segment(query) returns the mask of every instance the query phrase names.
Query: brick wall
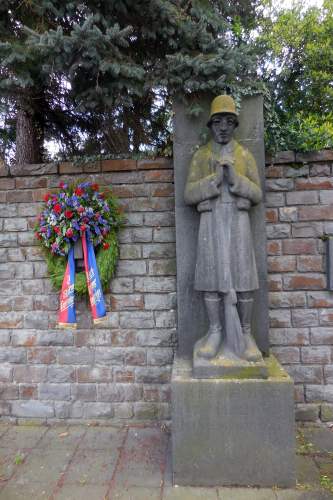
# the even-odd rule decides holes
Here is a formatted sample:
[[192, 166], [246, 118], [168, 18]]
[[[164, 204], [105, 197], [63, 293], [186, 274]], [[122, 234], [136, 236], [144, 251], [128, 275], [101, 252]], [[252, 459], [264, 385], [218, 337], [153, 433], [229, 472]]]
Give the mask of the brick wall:
[[[174, 224], [173, 175], [170, 160], [161, 159], [153, 161], [111, 160], [79, 167], [70, 164], [29, 166], [14, 171], [15, 177], [1, 176], [0, 181], [0, 411], [4, 417], [38, 418], [43, 420], [111, 418], [120, 419], [169, 419], [170, 377], [175, 341], [175, 245]], [[45, 264], [31, 230], [41, 207], [42, 197], [47, 190], [58, 186], [60, 181], [74, 181], [83, 177], [103, 185], [112, 185], [114, 194], [118, 196], [126, 212], [127, 224], [120, 236], [121, 246], [119, 263], [116, 277], [112, 282], [111, 290], [105, 297], [108, 309], [108, 323], [93, 327], [87, 300], [78, 302], [78, 331], [56, 330], [58, 295], [51, 287]]]
[[326, 291], [325, 254], [325, 243], [322, 238], [325, 233], [333, 235], [333, 179], [332, 175], [333, 151], [326, 151], [303, 155], [290, 152], [279, 153], [272, 164], [269, 160], [266, 171], [268, 258], [270, 296], [270, 341], [273, 352], [295, 380], [295, 396], [298, 420], [333, 420], [333, 292]]
[[[172, 164], [166, 159], [152, 160], [108, 160], [79, 167], [70, 164], [30, 165], [13, 171], [13, 178], [0, 169], [0, 412], [4, 418], [37, 419], [52, 421], [59, 419], [125, 419], [146, 420], [170, 418], [170, 378], [176, 335], [176, 304], [173, 179]], [[296, 155], [291, 152], [281, 153], [267, 163], [267, 222], [270, 299], [270, 339], [272, 350], [294, 378], [297, 419], [333, 421], [333, 293], [326, 290], [324, 233], [333, 234], [333, 151], [323, 151], [314, 154]], [[116, 277], [106, 298], [109, 312], [107, 324], [93, 327], [87, 300], [78, 302], [78, 331], [56, 330], [58, 294], [51, 288], [44, 263], [31, 230], [44, 193], [64, 181], [72, 181], [84, 177], [104, 185], [112, 185], [126, 212], [127, 224], [120, 236], [121, 254]]]

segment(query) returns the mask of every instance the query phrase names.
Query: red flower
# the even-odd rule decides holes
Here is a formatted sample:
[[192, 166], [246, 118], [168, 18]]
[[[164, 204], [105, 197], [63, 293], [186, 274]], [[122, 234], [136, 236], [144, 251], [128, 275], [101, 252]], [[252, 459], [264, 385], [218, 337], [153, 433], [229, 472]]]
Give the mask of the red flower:
[[43, 199], [46, 203], [51, 197], [51, 194], [50, 193], [46, 193], [43, 197]]
[[40, 232], [42, 233], [46, 233], [47, 231], [46, 227], [42, 226], [44, 227], [41, 227]]
[[65, 210], [64, 214], [67, 219], [68, 219], [72, 218], [74, 214], [73, 213], [71, 210]]
[[93, 183], [91, 186], [92, 190], [94, 191], [98, 191], [99, 189], [99, 185], [97, 183]]
[[70, 238], [73, 236], [74, 232], [72, 228], [68, 228], [66, 232], [66, 236]]
[[103, 249], [106, 250], [110, 247], [110, 244], [106, 242], [104, 242], [103, 245]]
[[60, 214], [62, 210], [61, 205], [57, 203], [57, 204], [54, 205], [53, 209], [55, 213]]
[[79, 213], [83, 213], [85, 210], [85, 208], [81, 206], [80, 205], [77, 209], [77, 210]]
[[42, 238], [40, 234], [37, 232], [35, 232], [35, 234], [36, 238], [40, 240]]
[[64, 182], [62, 180], [59, 184], [59, 188], [63, 189], [65, 186]]
[[57, 226], [54, 227], [54, 232], [58, 234], [62, 233], [61, 232], [60, 228]]
[[78, 187], [77, 187], [74, 192], [76, 192], [74, 193], [78, 196], [81, 196], [84, 192], [84, 190], [82, 188]]
[[87, 228], [86, 224], [82, 224], [80, 227], [80, 231], [84, 232]]

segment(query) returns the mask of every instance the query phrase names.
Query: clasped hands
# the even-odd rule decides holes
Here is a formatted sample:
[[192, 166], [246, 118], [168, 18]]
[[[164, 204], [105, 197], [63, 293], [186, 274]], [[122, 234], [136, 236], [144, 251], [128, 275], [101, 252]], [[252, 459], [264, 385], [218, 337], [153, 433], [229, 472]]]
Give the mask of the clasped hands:
[[[234, 166], [230, 163], [226, 162], [222, 163], [217, 160], [213, 160], [213, 166], [216, 173], [215, 175], [214, 182], [217, 188], [219, 188], [223, 181], [225, 177], [231, 189], [231, 192], [233, 192], [233, 188], [237, 181], [237, 175], [235, 172]], [[241, 196], [237, 196], [236, 202], [239, 210], [249, 210], [251, 206], [250, 200]]]

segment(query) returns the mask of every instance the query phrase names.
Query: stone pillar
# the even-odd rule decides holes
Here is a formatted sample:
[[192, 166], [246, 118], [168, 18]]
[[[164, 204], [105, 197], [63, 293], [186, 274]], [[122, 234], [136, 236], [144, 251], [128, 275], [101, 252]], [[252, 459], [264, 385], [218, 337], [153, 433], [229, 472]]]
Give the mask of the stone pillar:
[[[176, 220], [177, 276], [178, 328], [179, 355], [191, 359], [195, 341], [202, 337], [206, 329], [206, 318], [201, 293], [194, 291], [193, 287], [199, 217], [197, 212], [194, 208], [186, 206], [184, 202], [184, 189], [191, 158], [199, 141], [200, 133], [205, 130], [211, 98], [207, 99], [203, 104], [205, 111], [198, 118], [188, 117], [183, 103], [177, 101], [174, 105], [175, 118], [174, 123], [174, 169], [176, 206], [175, 210]], [[267, 285], [266, 241], [264, 207], [264, 202], [251, 209], [251, 220], [260, 288], [256, 293], [253, 317], [253, 325], [252, 329], [258, 345], [262, 352], [268, 355], [268, 308]], [[263, 135], [263, 101], [262, 96], [243, 98], [239, 119], [240, 125], [235, 136], [238, 141], [248, 148], [255, 157], [261, 178], [262, 186], [264, 193], [264, 171], [265, 165]]]
[[[172, 374], [172, 430], [173, 477], [175, 484], [198, 486], [241, 485], [286, 487], [295, 485], [295, 456], [293, 382], [272, 355], [266, 359], [267, 378], [248, 378], [245, 372], [236, 376], [230, 373], [216, 378], [208, 378], [204, 372], [197, 378], [193, 377], [192, 355], [195, 342], [206, 333], [207, 323], [202, 294], [193, 290], [199, 218], [196, 210], [184, 204], [184, 189], [191, 159], [199, 140], [199, 136], [207, 121], [210, 99], [204, 103], [205, 112], [197, 118], [187, 117], [183, 103], [175, 103], [174, 173], [175, 179], [178, 323], [178, 335], [179, 347]], [[251, 209], [251, 223], [260, 288], [256, 293], [252, 329], [258, 346], [265, 355], [269, 355], [268, 336], [268, 309], [267, 286], [266, 242], [264, 202]], [[264, 186], [263, 102], [261, 95], [243, 99], [236, 138], [241, 143], [254, 155], [260, 173], [263, 193]]]

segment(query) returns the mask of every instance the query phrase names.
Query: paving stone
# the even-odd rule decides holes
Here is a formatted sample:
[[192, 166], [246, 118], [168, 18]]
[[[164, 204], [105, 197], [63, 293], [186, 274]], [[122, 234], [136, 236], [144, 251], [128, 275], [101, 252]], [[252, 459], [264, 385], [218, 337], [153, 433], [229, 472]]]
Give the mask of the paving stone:
[[[1, 450], [0, 455], [0, 486], [2, 481], [8, 480], [12, 475], [17, 467], [15, 463], [15, 459], [18, 455], [17, 451], [11, 450]], [[19, 457], [25, 458], [26, 454], [21, 452]]]
[[60, 426], [56, 426], [48, 430], [48, 431], [38, 443], [36, 448], [47, 449], [74, 449], [77, 445], [79, 441], [86, 429], [80, 426], [74, 427]]
[[117, 490], [112, 490], [108, 500], [160, 500], [160, 488], [154, 488], [134, 487], [130, 487], [124, 489], [124, 488]]
[[101, 449], [99, 450], [107, 449], [109, 453], [113, 453], [118, 454], [118, 449], [121, 445], [123, 441], [125, 433], [125, 429], [117, 428], [109, 428], [97, 427], [95, 428], [89, 428], [84, 438], [81, 442], [79, 448], [82, 449]]
[[319, 486], [320, 485], [319, 476], [319, 470], [316, 464], [312, 458], [307, 456], [300, 455], [296, 455], [296, 472], [297, 482], [300, 484]]
[[104, 500], [106, 497], [107, 489], [107, 485], [102, 486], [98, 485], [71, 485], [67, 484], [62, 487], [54, 497], [55, 500], [83, 500], [87, 499], [96, 500]]
[[219, 500], [276, 500], [276, 496], [275, 492], [271, 489], [264, 488], [260, 489], [256, 488], [219, 488], [218, 491], [219, 496]]
[[123, 450], [116, 477], [115, 488], [126, 488], [131, 486], [154, 487], [160, 486], [162, 478], [162, 470], [165, 459], [166, 448], [168, 437], [158, 428], [146, 428], [138, 429], [132, 428], [130, 430]]
[[84, 484], [101, 484], [110, 482], [117, 462], [118, 454], [116, 453], [111, 453], [110, 449], [105, 450], [79, 449], [75, 455], [71, 463], [67, 474], [65, 475], [64, 484], [71, 484], [75, 483]]
[[50, 484], [53, 482], [57, 482], [62, 472], [64, 472], [72, 456], [73, 452], [72, 450], [47, 449], [43, 450], [38, 449], [29, 454], [23, 464], [19, 467], [15, 476], [15, 482], [22, 486], [28, 483], [33, 483]]
[[306, 491], [296, 490], [283, 490], [277, 491], [277, 500], [332, 500], [333, 496], [332, 494], [326, 491], [317, 489], [313, 490]]
[[204, 500], [219, 500], [218, 494], [216, 488], [207, 488], [175, 487], [167, 487], [164, 491], [163, 500], [193, 500], [197, 499]]
[[43, 427], [16, 426], [15, 426], [13, 426], [3, 437], [0, 441], [0, 448], [9, 448], [19, 450], [26, 448], [30, 448], [34, 447], [42, 436], [47, 432], [47, 428]]
[[31, 500], [29, 499], [38, 500], [44, 500], [48, 499], [51, 491], [53, 483], [49, 484], [32, 483], [26, 484], [23, 486], [14, 482], [9, 482], [0, 492], [0, 500]]

